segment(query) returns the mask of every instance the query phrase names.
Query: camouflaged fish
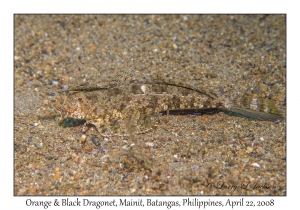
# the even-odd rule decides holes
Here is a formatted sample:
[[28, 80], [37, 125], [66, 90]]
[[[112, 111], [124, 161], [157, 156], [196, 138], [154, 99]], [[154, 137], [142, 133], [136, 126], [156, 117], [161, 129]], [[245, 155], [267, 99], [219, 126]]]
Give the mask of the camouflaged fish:
[[100, 87], [90, 87], [80, 86], [69, 89], [69, 95], [58, 103], [59, 109], [64, 120], [59, 125], [66, 127], [70, 124], [75, 125], [84, 122], [95, 126], [101, 135], [105, 136], [120, 135], [126, 135], [134, 133], [143, 133], [151, 130], [157, 126], [159, 116], [162, 114], [192, 114], [209, 113], [220, 110], [227, 111], [262, 120], [279, 121], [281, 118], [273, 100], [257, 98], [254, 96], [244, 96], [239, 100], [233, 99], [233, 100], [223, 97], [218, 97], [211, 93], [206, 92], [200, 88], [196, 88], [179, 82], [175, 82], [171, 80], [156, 80], [151, 82], [140, 84], [136, 83], [132, 84], [112, 84]]

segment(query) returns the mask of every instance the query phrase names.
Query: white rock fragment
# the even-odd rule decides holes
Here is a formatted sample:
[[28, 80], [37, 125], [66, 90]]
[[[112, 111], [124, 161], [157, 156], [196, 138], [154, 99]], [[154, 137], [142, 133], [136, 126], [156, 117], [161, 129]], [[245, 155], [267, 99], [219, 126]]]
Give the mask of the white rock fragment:
[[52, 85], [58, 85], [58, 81], [52, 80]]
[[154, 147], [154, 143], [152, 142], [147, 142], [144, 144], [148, 147], [153, 148]]
[[142, 85], [141, 88], [141, 89], [145, 95], [146, 92], [146, 87], [147, 89], [146, 85]]
[[261, 168], [259, 167], [261, 166], [257, 163], [253, 163], [250, 165], [257, 167]]

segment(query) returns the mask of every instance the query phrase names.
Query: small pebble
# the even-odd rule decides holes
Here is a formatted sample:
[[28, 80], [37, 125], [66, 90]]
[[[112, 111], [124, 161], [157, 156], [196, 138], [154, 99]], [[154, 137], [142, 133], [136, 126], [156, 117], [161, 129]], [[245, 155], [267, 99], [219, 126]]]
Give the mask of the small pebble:
[[40, 149], [43, 148], [43, 143], [41, 142], [36, 142], [35, 146]]
[[92, 141], [96, 146], [99, 146], [100, 145], [100, 141], [98, 137], [94, 135], [93, 134]]
[[52, 85], [58, 85], [58, 81], [53, 80], [52, 83]]
[[246, 152], [249, 153], [250, 153], [254, 150], [250, 147], [247, 147], [247, 148]]
[[256, 167], [260, 167], [261, 166], [257, 163], [252, 163], [251, 165]]
[[206, 127], [202, 125], [198, 127], [200, 128], [199, 129], [203, 131], [206, 131]]
[[153, 148], [154, 147], [154, 143], [150, 142], [146, 142], [145, 145], [148, 147]]
[[48, 100], [44, 100], [44, 105], [46, 105], [50, 104], [50, 101]]
[[125, 150], [130, 150], [130, 146], [128, 145], [124, 145], [122, 148]]

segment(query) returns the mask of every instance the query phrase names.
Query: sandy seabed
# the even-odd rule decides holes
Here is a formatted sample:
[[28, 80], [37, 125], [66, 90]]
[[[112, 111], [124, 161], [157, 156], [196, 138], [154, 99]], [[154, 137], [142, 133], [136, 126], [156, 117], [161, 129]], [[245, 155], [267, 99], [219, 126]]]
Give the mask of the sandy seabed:
[[273, 99], [285, 119], [286, 112], [286, 15], [78, 15], [15, 15], [14, 115], [14, 195], [286, 195], [286, 120], [277, 123], [232, 116], [221, 112], [211, 115], [162, 116], [160, 125], [152, 132], [126, 137], [99, 138], [83, 135], [81, 126], [65, 128], [58, 126], [60, 118], [55, 106], [55, 98], [63, 93], [61, 91], [76, 84], [134, 80], [157, 74], [181, 80], [217, 94], [255, 94], [260, 97]]

